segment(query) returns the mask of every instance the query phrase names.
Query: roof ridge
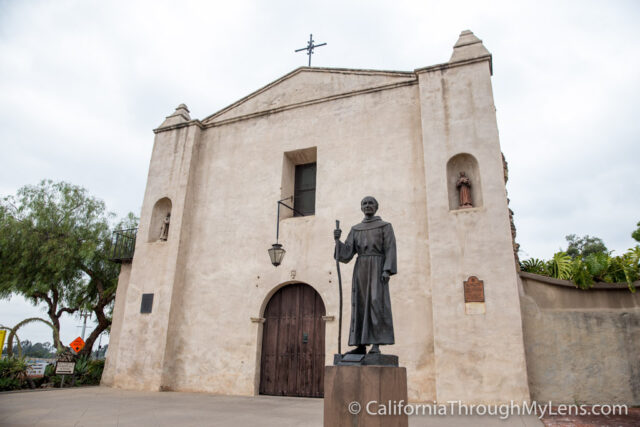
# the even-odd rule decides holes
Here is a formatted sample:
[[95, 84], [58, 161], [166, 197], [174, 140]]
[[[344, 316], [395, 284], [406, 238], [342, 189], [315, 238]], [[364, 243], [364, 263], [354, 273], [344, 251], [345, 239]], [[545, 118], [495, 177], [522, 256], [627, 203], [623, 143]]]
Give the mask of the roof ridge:
[[227, 112], [252, 99], [270, 89], [300, 73], [305, 72], [337, 73], [344, 74], [373, 75], [396, 77], [402, 77], [406, 78], [415, 76], [414, 71], [398, 71], [382, 70], [360, 69], [339, 68], [319, 67], [313, 67], [303, 66], [295, 69], [240, 99], [210, 115], [202, 119], [202, 123], [206, 124], [217, 117]]

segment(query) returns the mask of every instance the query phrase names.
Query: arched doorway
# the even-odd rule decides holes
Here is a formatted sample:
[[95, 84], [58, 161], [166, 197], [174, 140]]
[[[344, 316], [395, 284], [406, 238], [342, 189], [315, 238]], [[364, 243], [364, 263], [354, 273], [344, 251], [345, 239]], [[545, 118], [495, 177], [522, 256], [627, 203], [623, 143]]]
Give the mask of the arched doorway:
[[320, 296], [311, 286], [300, 283], [285, 286], [277, 291], [268, 302], [264, 314], [260, 383], [259, 394], [286, 396], [315, 397], [323, 397], [324, 368], [325, 358], [325, 326], [322, 318], [325, 314], [325, 306]]

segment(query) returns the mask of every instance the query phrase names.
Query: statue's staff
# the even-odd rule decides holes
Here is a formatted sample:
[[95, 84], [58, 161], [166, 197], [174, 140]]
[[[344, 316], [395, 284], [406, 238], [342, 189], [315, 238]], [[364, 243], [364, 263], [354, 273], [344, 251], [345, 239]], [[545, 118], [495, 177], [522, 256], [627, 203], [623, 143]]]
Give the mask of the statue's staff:
[[[342, 283], [339, 259], [339, 237], [334, 240], [336, 244], [335, 249], [335, 254], [337, 273], [338, 277], [339, 291], [339, 320], [338, 324], [339, 328], [338, 335], [338, 354], [342, 354], [341, 351], [341, 343], [342, 323], [343, 301]], [[339, 230], [339, 220], [336, 220], [336, 230]]]

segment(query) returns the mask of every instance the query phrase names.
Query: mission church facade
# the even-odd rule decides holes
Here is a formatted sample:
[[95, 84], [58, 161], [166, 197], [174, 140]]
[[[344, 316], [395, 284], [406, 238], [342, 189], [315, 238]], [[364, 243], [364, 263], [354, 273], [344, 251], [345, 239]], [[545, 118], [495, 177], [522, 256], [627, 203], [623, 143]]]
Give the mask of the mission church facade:
[[[491, 81], [493, 57], [471, 31], [463, 31], [448, 62], [407, 72], [301, 67], [203, 120], [193, 120], [183, 104], [157, 128], [133, 261], [122, 264], [103, 384], [127, 389], [197, 391], [237, 395], [267, 394], [322, 397], [324, 365], [330, 365], [337, 350], [339, 303], [333, 236], [336, 218], [344, 230], [361, 221], [360, 200], [368, 194], [377, 198], [382, 219], [393, 224], [397, 242], [397, 271], [389, 283], [396, 345], [381, 347], [383, 353], [396, 354], [407, 369], [409, 398], [414, 401], [498, 402], [529, 399], [518, 282]], [[342, 265], [344, 308], [343, 337], [348, 336], [352, 264]], [[279, 242], [287, 250], [281, 265], [273, 267], [266, 250], [276, 241], [276, 220], [279, 226]], [[465, 286], [477, 278], [483, 292], [480, 299], [465, 294]], [[459, 182], [461, 171], [469, 178], [463, 193], [472, 200], [461, 206]], [[281, 206], [277, 217], [278, 200], [296, 209], [301, 215]]]

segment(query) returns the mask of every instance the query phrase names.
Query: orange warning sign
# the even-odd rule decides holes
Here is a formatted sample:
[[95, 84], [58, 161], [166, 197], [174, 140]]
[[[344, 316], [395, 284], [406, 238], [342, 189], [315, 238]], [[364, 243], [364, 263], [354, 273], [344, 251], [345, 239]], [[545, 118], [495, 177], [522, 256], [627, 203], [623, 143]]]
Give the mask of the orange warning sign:
[[85, 344], [84, 340], [80, 337], [78, 337], [69, 344], [72, 349], [77, 353], [83, 348]]

